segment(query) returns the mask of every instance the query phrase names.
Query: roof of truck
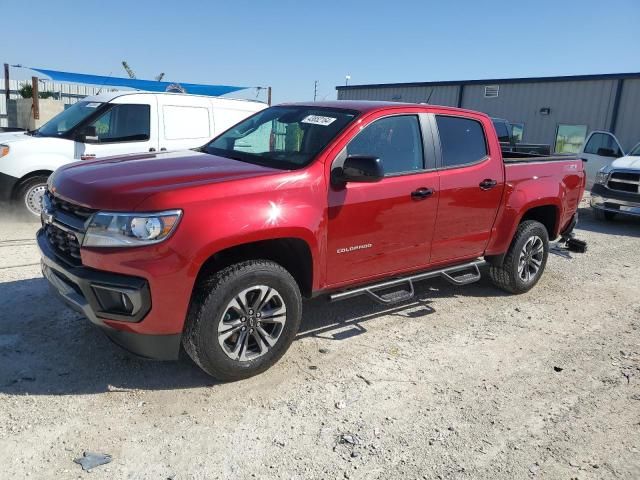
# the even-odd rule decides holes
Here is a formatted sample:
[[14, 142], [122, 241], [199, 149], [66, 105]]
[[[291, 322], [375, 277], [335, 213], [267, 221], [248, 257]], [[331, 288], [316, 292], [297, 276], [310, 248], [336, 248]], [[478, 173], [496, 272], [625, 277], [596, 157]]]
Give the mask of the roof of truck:
[[484, 113], [471, 110], [439, 105], [422, 103], [409, 103], [403, 102], [381, 101], [353, 100], [337, 100], [333, 101], [311, 102], [301, 102], [282, 104], [285, 105], [309, 106], [353, 110], [358, 111], [362, 113], [366, 113], [382, 109], [391, 108], [416, 107], [416, 106], [461, 113], [471, 113], [485, 115]]
[[109, 91], [101, 93], [97, 95], [89, 96], [83, 99], [82, 101], [109, 102], [119, 97], [131, 95], [152, 95], [157, 96], [164, 95], [168, 96], [191, 97], [206, 98], [215, 101], [249, 102], [254, 103], [265, 103], [254, 100], [223, 97], [217, 97], [168, 92], [127, 91], [123, 91]]

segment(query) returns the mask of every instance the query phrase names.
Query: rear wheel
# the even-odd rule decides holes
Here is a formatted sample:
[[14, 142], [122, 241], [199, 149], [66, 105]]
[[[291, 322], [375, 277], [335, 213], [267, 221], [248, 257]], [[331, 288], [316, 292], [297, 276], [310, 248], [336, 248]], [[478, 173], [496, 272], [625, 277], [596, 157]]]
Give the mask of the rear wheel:
[[27, 179], [18, 188], [16, 200], [21, 212], [31, 217], [31, 218], [39, 216], [42, 208], [42, 199], [46, 190], [46, 188], [48, 177], [43, 175], [39, 175]]
[[289, 272], [274, 262], [263, 260], [254, 260], [236, 264], [218, 272], [201, 282], [194, 294], [183, 338], [183, 344], [187, 353], [205, 372], [220, 380], [233, 381], [249, 377], [265, 371], [279, 360], [291, 345], [300, 325], [302, 308], [300, 291], [296, 282]]
[[490, 276], [495, 285], [502, 289], [511, 293], [523, 293], [529, 290], [539, 281], [546, 265], [549, 248], [548, 234], [545, 226], [536, 221], [528, 220], [521, 223], [518, 228], [501, 266], [490, 266]]

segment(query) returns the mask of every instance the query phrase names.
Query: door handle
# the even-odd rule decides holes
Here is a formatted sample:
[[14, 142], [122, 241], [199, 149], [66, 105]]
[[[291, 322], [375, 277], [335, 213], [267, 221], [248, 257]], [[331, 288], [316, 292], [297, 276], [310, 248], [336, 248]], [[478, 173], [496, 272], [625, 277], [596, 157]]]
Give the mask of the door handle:
[[423, 187], [411, 192], [411, 196], [413, 199], [420, 200], [425, 199], [433, 195], [434, 191], [430, 188]]
[[164, 147], [160, 148], [160, 151], [166, 151], [168, 150]]
[[486, 179], [481, 182], [480, 183], [479, 185], [482, 190], [489, 190], [493, 188], [497, 185], [497, 181], [492, 179]]
[[151, 147], [150, 149], [149, 147], [149, 152], [155, 152], [156, 150], [155, 148]]

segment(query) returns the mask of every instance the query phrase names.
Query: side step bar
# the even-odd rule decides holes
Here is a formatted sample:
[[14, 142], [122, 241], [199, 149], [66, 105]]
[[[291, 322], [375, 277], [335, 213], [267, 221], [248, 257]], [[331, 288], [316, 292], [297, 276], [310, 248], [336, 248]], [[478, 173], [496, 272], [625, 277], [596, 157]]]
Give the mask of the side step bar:
[[[436, 277], [442, 277], [449, 282], [455, 285], [466, 285], [480, 280], [481, 276], [479, 267], [487, 263], [483, 260], [479, 259], [474, 261], [454, 266], [398, 278], [391, 280], [366, 286], [340, 292], [329, 295], [329, 300], [332, 302], [338, 301], [361, 295], [367, 295], [376, 301], [383, 304], [392, 304], [406, 301], [414, 296], [414, 282], [428, 279]], [[389, 293], [377, 293], [379, 292], [402, 286], [406, 286], [409, 288], [393, 291]]]

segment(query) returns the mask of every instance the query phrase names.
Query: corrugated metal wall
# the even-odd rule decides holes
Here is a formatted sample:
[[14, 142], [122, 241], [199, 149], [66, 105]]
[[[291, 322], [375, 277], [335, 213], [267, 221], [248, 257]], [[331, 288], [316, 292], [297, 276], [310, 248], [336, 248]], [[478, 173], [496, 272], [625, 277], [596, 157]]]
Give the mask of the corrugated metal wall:
[[[114, 90], [93, 86], [53, 82], [49, 81], [39, 81], [39, 91], [50, 91], [59, 94], [58, 98], [66, 104], [72, 104], [85, 97], [90, 95], [94, 95], [101, 91], [104, 92]], [[0, 79], [0, 127], [8, 127], [7, 118], [7, 108], [4, 87], [4, 80]], [[10, 98], [13, 99], [21, 98], [17, 90], [25, 83], [31, 84], [31, 80], [18, 80], [10, 79]]]
[[628, 79], [624, 81], [623, 86], [615, 132], [616, 136], [621, 142], [623, 147], [627, 151], [640, 141], [640, 79]]
[[[614, 110], [617, 79], [516, 83], [488, 83], [487, 85], [499, 85], [499, 95], [495, 98], [484, 98], [484, 84], [468, 84], [464, 86], [461, 107], [481, 111], [493, 116], [505, 118], [513, 122], [525, 123], [523, 142], [554, 144], [558, 124], [586, 125], [589, 130], [609, 130]], [[399, 86], [389, 87], [367, 87], [338, 90], [338, 99], [352, 100], [356, 99], [425, 102], [431, 93], [430, 104], [457, 106], [459, 85], [432, 86]], [[626, 151], [640, 140], [640, 79], [625, 79], [621, 97], [616, 129], [616, 134]], [[550, 108], [550, 115], [539, 114], [541, 108]]]
[[[507, 119], [511, 121], [524, 123], [524, 132], [523, 141], [535, 143], [554, 143], [558, 123], [586, 125], [588, 131], [606, 129], [610, 124], [614, 101], [616, 80], [606, 80], [604, 81], [595, 81], [507, 84], [500, 85], [499, 96], [495, 98], [484, 98], [484, 85], [470, 85], [465, 87], [462, 107], [484, 112], [490, 115]], [[544, 115], [540, 113], [540, 108], [550, 108], [550, 115]]]
[[429, 101], [431, 104], [456, 106], [458, 91], [458, 86], [417, 87], [407, 86], [408, 87], [388, 88], [368, 88], [343, 90], [339, 91], [338, 98], [346, 100], [353, 100], [364, 99], [371, 100], [421, 103]]

